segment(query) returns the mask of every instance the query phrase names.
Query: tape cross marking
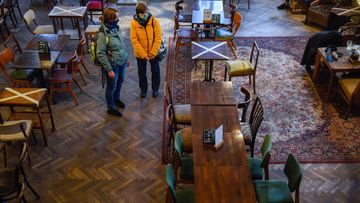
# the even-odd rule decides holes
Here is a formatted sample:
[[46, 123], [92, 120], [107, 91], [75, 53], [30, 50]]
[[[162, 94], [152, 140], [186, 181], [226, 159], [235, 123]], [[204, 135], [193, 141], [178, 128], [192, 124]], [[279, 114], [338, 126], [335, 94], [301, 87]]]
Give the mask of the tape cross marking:
[[230, 58], [222, 54], [215, 51], [213, 50], [216, 48], [221, 46], [225, 44], [227, 44], [227, 42], [223, 42], [218, 44], [217, 45], [210, 48], [208, 48], [202, 45], [195, 42], [192, 42], [192, 44], [193, 44], [204, 49], [204, 51], [192, 57], [192, 59], [195, 59], [208, 52], [211, 52], [217, 55], [226, 59], [230, 59]]
[[15, 94], [14, 96], [9, 97], [2, 99], [0, 99], [0, 102], [2, 102], [13, 99], [21, 97], [21, 98], [25, 99], [34, 103], [38, 106], [39, 106], [39, 102], [38, 101], [33, 99], [33, 98], [26, 96], [28, 95], [43, 91], [47, 91], [46, 90], [45, 88], [41, 88], [30, 92], [25, 93], [21, 93], [13, 89], [9, 88], [6, 88], [4, 89]]

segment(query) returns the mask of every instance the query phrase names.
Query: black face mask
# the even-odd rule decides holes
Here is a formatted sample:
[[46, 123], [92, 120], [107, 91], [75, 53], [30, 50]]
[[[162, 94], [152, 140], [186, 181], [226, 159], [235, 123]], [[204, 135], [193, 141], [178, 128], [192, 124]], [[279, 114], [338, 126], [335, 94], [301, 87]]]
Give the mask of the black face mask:
[[105, 26], [110, 30], [117, 28], [118, 28], [118, 25], [119, 19], [114, 20], [116, 21], [110, 22], [105, 22]]

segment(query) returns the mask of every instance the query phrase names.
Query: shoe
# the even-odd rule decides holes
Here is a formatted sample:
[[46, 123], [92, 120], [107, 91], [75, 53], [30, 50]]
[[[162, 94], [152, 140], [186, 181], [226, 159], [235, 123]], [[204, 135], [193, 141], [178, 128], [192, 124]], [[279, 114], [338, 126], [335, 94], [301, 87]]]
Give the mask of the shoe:
[[153, 91], [152, 95], [153, 97], [157, 97], [158, 95], [158, 91]]
[[115, 105], [116, 105], [120, 108], [125, 108], [125, 104], [120, 100], [116, 100], [114, 101]]
[[146, 96], [146, 92], [141, 92], [140, 95], [141, 98], [145, 98]]
[[122, 117], [122, 113], [115, 109], [111, 110], [109, 110], [111, 109], [107, 110], [107, 113], [114, 116], [121, 117]]
[[282, 10], [287, 8], [285, 7], [287, 7], [285, 3], [281, 4], [281, 5], [277, 7], [277, 9]]

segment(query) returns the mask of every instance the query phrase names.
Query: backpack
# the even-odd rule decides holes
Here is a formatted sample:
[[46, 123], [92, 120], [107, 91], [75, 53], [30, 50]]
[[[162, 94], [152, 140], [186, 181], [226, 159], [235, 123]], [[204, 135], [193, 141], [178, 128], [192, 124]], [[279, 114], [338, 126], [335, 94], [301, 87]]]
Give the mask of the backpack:
[[[101, 66], [101, 65], [97, 59], [96, 53], [97, 51], [97, 44], [98, 36], [99, 32], [92, 38], [89, 50], [90, 55], [93, 63], [97, 66]], [[109, 46], [110, 38], [105, 33], [105, 38], [107, 48]]]

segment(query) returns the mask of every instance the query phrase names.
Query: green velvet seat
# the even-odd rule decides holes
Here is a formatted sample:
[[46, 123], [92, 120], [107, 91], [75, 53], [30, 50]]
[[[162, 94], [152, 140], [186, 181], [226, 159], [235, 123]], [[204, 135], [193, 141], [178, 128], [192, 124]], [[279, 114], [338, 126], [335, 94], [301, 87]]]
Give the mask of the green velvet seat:
[[171, 164], [168, 164], [166, 167], [166, 179], [168, 186], [168, 193], [170, 193], [171, 197], [173, 200], [173, 202], [180, 203], [195, 203], [195, 192], [193, 188], [184, 189], [180, 190], [175, 190], [175, 175]]
[[[282, 181], [272, 180], [255, 180], [254, 185], [258, 202], [261, 203], [283, 203], [292, 202], [299, 203], [299, 190], [302, 177], [302, 170], [300, 165], [297, 159], [291, 154], [289, 154], [284, 168], [284, 172], [288, 179], [288, 183]], [[295, 202], [293, 199], [291, 193], [295, 191]]]
[[262, 157], [261, 159], [257, 158], [252, 158], [251, 156], [248, 160], [249, 165], [252, 175], [252, 179], [255, 180], [262, 180], [264, 176], [264, 170], [265, 172], [265, 179], [267, 180], [269, 179], [268, 174], [269, 174], [268, 169], [269, 161], [271, 156], [270, 152], [272, 147], [271, 136], [267, 134], [265, 137], [261, 147], [261, 151]]
[[194, 176], [194, 165], [193, 161], [192, 156], [189, 155], [185, 156], [184, 149], [183, 140], [183, 136], [180, 129], [177, 133], [176, 132], [174, 145], [175, 149], [175, 168], [174, 166], [175, 172], [176, 175], [179, 169], [179, 176], [181, 179], [188, 180], [192, 180], [193, 182]]
[[24, 80], [33, 81], [36, 75], [36, 74], [35, 70], [31, 69], [17, 69], [12, 72], [10, 76], [12, 76], [10, 77], [16, 80]]
[[234, 38], [232, 36], [232, 32], [228, 31], [229, 30], [218, 29], [216, 32], [216, 40], [226, 40], [228, 39], [233, 40]]
[[256, 180], [255, 182], [254, 180], [255, 190], [256, 188], [257, 199], [259, 203], [292, 203], [294, 202], [291, 195], [290, 191], [286, 183], [286, 182], [274, 180], [263, 181], [261, 180]]

